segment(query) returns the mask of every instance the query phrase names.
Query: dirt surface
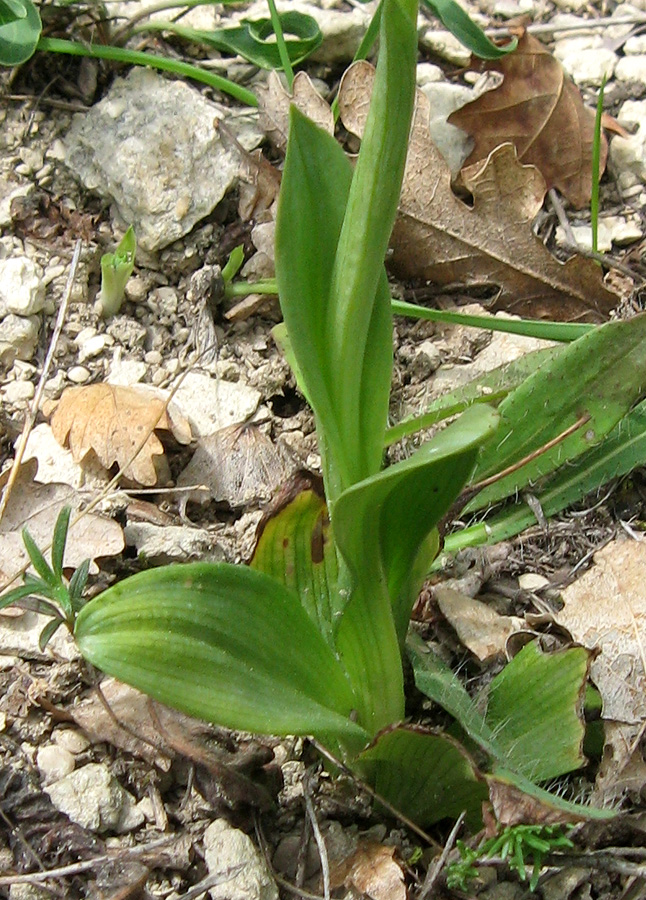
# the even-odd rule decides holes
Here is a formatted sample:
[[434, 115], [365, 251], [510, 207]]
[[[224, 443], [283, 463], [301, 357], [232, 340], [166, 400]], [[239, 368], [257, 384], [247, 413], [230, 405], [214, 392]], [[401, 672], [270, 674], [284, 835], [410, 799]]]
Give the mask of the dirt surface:
[[[362, 786], [344, 775], [332, 779], [307, 741], [260, 739], [205, 726], [161, 709], [99, 677], [64, 639], [41, 653], [34, 613], [0, 612], [0, 894], [3, 898], [143, 898], [260, 897], [321, 895], [320, 863], [305, 800], [311, 800], [336, 873], [335, 896], [362, 896], [341, 865], [356, 852], [357, 841], [393, 848], [411, 897], [418, 897], [429, 865], [447, 839], [452, 822], [433, 828], [430, 847], [397, 820], [374, 812]], [[96, 311], [100, 254], [112, 249], [124, 230], [109, 202], [83, 187], [65, 164], [61, 146], [75, 115], [101, 100], [120, 71], [118, 66], [40, 53], [18, 71], [1, 71], [0, 260], [23, 255], [39, 267], [45, 290], [34, 349], [22, 359], [7, 350], [0, 373], [0, 465], [8, 469], [35, 394], [64, 297], [69, 301], [33, 426], [47, 430], [52, 409], [66, 387], [101, 383], [120, 372], [128, 383], [171, 389], [183, 372], [201, 373], [255, 393], [255, 405], [244, 417], [280, 451], [280, 466], [318, 468], [312, 418], [270, 333], [281, 316], [272, 298], [242, 310], [218, 290], [217, 273], [235, 246], [243, 243], [247, 259], [253, 257], [252, 222], [240, 219], [236, 187], [184, 237], [159, 250], [140, 252], [120, 313], [104, 320]], [[169, 471], [161, 487], [114, 489], [100, 501], [99, 511], [125, 529], [125, 550], [102, 559], [90, 582], [92, 593], [152, 563], [207, 558], [240, 562], [249, 558], [262, 509], [273, 490], [273, 460], [259, 476], [254, 438], [239, 454], [240, 428], [227, 445], [236, 467], [220, 497], [190, 492], [209, 477], [201, 469], [182, 479], [197, 443], [183, 444], [167, 432], [162, 438]], [[505, 615], [525, 618], [547, 647], [565, 646], [570, 639], [552, 621], [561, 590], [628, 521], [635, 532], [645, 515], [643, 477], [638, 473], [573, 511], [502, 546], [463, 552], [444, 573]], [[637, 780], [615, 800], [626, 812], [609, 826], [578, 825], [572, 839], [585, 856], [545, 870], [536, 894], [544, 900], [646, 897], [646, 871], [637, 865], [645, 846], [644, 781]], [[423, 410], [433, 391], [433, 372], [471, 363], [492, 339], [475, 330], [396, 321], [392, 420]], [[126, 795], [111, 820], [82, 822], [57, 808], [46, 789], [69, 773], [89, 766], [117, 782]], [[420, 632], [438, 643], [472, 688], [489, 680], [501, 662], [478, 664], [437, 609], [430, 582], [415, 609]], [[226, 879], [238, 874], [236, 863], [213, 865], [207, 829], [222, 820], [250, 835], [259, 852], [253, 864], [278, 879], [228, 891]], [[500, 860], [485, 870], [469, 895], [447, 890], [440, 877], [430, 896], [519, 900], [531, 894]], [[393, 292], [443, 306], [487, 303], [481, 292], [435, 293], [425, 286], [393, 283]], [[66, 456], [71, 484], [84, 503], [96, 497], [109, 478], [99, 465], [91, 465], [80, 475]], [[619, 215], [635, 215], [635, 202], [626, 201], [610, 176], [602, 185], [602, 208]], [[590, 794], [596, 774], [593, 764], [559, 789], [569, 796]], [[334, 90], [343, 67], [337, 63], [312, 63], [307, 69]], [[608, 105], [641, 98], [641, 87], [613, 91]], [[145, 41], [158, 52], [176, 54], [182, 46], [155, 36]], [[383, 874], [374, 898], [402, 897], [386, 878]], [[447, 78], [458, 78], [457, 67], [427, 53], [425, 60], [440, 65]], [[557, 223], [554, 211], [545, 208], [540, 232], [551, 235]], [[84, 11], [72, 25], [77, 32], [96, 19]], [[539, 587], [522, 587], [523, 575], [543, 576]], [[65, 12], [59, 11], [54, 34], [66, 34]], [[639, 261], [641, 245], [637, 241], [622, 254]], [[626, 303], [639, 306], [640, 296], [625, 289]], [[546, 3], [537, 17], [547, 22], [554, 10]], [[61, 868], [45, 880], [26, 874]], [[589, 6], [582, 13], [594, 17], [610, 11]], [[81, 241], [79, 263], [71, 270], [76, 241]], [[391, 460], [407, 454], [409, 446], [393, 448]], [[37, 451], [42, 477], [48, 450]], [[592, 854], [605, 847], [621, 848], [608, 856]], [[51, 467], [60, 474], [61, 459], [52, 456]], [[442, 725], [442, 716], [434, 711], [431, 723]]]

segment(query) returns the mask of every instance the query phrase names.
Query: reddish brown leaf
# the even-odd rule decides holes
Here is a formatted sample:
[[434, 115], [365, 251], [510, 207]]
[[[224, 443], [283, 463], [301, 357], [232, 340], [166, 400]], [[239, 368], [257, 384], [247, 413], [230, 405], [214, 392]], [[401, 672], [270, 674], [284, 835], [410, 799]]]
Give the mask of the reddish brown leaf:
[[[604, 287], [600, 267], [590, 260], [576, 256], [564, 264], [556, 260], [532, 231], [531, 223], [541, 207], [545, 189], [544, 179], [535, 167], [520, 165], [512, 145], [507, 143], [494, 150], [485, 162], [463, 170], [463, 177], [475, 200], [472, 209], [452, 193], [450, 170], [431, 139], [429, 129], [430, 103], [419, 90], [398, 216], [392, 236], [392, 268], [402, 277], [423, 278], [439, 284], [459, 283], [497, 285], [500, 289], [492, 308], [537, 318], [603, 321], [620, 299]], [[355, 63], [345, 74], [338, 99], [345, 128], [361, 136], [375, 72], [367, 62]]]
[[[520, 162], [536, 166], [544, 177], [547, 189], [556, 186], [577, 209], [589, 204], [592, 182], [592, 150], [596, 113], [584, 105], [579, 90], [569, 78], [560, 63], [538, 40], [527, 34], [523, 34], [515, 51], [495, 61], [476, 61], [478, 70], [497, 71], [504, 74], [504, 80], [498, 88], [480, 95], [477, 99], [451, 114], [449, 121], [474, 137], [475, 146], [465, 164], [472, 165], [487, 158], [495, 148], [506, 142], [515, 144]], [[602, 134], [600, 166], [604, 171], [607, 155], [607, 143]]]

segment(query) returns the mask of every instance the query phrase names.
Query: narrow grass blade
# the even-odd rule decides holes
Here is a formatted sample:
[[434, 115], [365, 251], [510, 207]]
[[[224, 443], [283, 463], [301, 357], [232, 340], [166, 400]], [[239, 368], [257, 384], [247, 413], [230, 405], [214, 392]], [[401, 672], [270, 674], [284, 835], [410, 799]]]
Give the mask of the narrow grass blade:
[[517, 470], [481, 491], [465, 508], [466, 512], [482, 508], [526, 487], [599, 444], [642, 396], [646, 388], [646, 314], [641, 314], [629, 320], [607, 323], [567, 346], [558, 356], [528, 378], [499, 405], [500, 423], [497, 431], [483, 448], [473, 478], [474, 483], [498, 473], [539, 450], [584, 416], [588, 416], [587, 423], [547, 452], [541, 453]]

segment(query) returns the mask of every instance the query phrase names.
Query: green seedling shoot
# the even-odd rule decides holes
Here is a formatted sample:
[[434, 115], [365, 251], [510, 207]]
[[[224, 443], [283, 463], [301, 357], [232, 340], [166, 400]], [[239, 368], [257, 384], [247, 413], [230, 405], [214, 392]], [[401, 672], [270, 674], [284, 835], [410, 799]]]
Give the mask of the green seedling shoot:
[[23, 575], [23, 584], [4, 593], [0, 598], [0, 609], [13, 604], [51, 617], [39, 636], [39, 646], [42, 651], [62, 624], [73, 634], [76, 618], [84, 602], [83, 595], [87, 581], [91, 560], [85, 560], [73, 573], [68, 582], [63, 573], [64, 557], [71, 512], [70, 507], [64, 507], [59, 514], [54, 529], [51, 553], [51, 566], [46, 560], [27, 529], [23, 529], [22, 536], [30, 561], [37, 575], [28, 572]]
[[101, 258], [101, 286], [97, 301], [101, 315], [105, 318], [115, 315], [119, 312], [124, 298], [125, 287], [134, 269], [136, 250], [136, 238], [134, 228], [130, 226], [114, 252], [104, 254]]

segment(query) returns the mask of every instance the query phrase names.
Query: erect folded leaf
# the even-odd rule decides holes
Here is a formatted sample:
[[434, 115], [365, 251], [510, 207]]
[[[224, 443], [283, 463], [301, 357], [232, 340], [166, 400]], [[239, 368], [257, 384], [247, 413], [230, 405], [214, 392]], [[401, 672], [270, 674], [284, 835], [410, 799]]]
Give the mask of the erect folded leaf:
[[469, 755], [459, 743], [446, 735], [435, 733], [420, 726], [401, 725], [385, 731], [360, 755], [358, 763], [377, 793], [418, 824], [425, 827], [447, 817], [457, 818], [466, 809], [468, 826], [477, 831], [482, 825], [482, 802], [488, 798], [488, 788]]
[[577, 647], [551, 653], [543, 653], [534, 641], [524, 647], [493, 680], [489, 687], [485, 719], [495, 736], [495, 743], [500, 760], [505, 760], [506, 767], [539, 783], [579, 768], [585, 764], [582, 748], [585, 731], [583, 719], [583, 700], [589, 665], [590, 654], [584, 647]]
[[[350, 488], [338, 499], [333, 515], [335, 540], [356, 581], [384, 579], [391, 599], [396, 627], [400, 642], [404, 638], [417, 585], [411, 582], [412, 573], [422, 578], [440, 546], [438, 541], [427, 543], [430, 534], [447, 511], [470, 476], [479, 446], [494, 430], [498, 422], [496, 412], [487, 406], [472, 406], [458, 420], [425, 444], [409, 458]], [[424, 555], [423, 566], [417, 563], [420, 552]]]
[[646, 313], [627, 320], [607, 323], [564, 347], [554, 359], [548, 361], [502, 401], [499, 407], [500, 422], [496, 431], [483, 446], [473, 478], [475, 482], [501, 471], [540, 449], [587, 414], [590, 419], [576, 431], [547, 451], [536, 456], [516, 471], [479, 492], [464, 510], [469, 511], [482, 508], [523, 488], [597, 445], [643, 395], [646, 388]]
[[78, 616], [74, 634], [82, 654], [97, 667], [168, 705], [205, 720], [236, 729], [273, 734], [311, 734], [358, 749], [366, 740], [365, 732], [350, 719], [356, 704], [351, 688], [341, 666], [292, 591], [270, 577], [247, 568], [225, 564], [196, 564], [168, 566], [140, 573], [117, 584], [87, 604]]
[[281, 490], [265, 513], [259, 526], [257, 540], [250, 566], [282, 582], [297, 593], [303, 606], [326, 639], [333, 647], [333, 623], [340, 608], [338, 586], [338, 569], [336, 553], [331, 537], [329, 520], [320, 477], [301, 470]]

